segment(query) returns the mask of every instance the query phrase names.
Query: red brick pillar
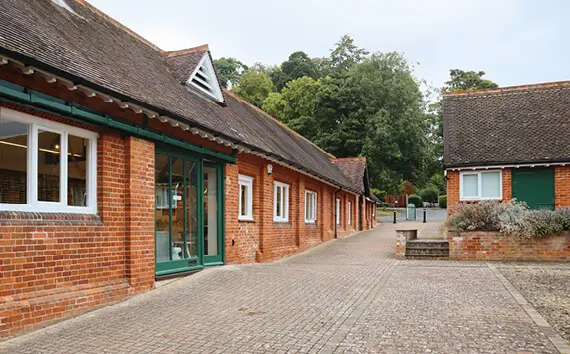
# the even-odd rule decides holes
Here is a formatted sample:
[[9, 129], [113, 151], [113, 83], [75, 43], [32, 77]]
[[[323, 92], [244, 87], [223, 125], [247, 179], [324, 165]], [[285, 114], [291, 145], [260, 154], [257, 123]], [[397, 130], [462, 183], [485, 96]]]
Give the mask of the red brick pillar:
[[559, 166], [555, 168], [555, 208], [564, 207], [570, 207], [570, 166]]
[[303, 250], [307, 248], [306, 242], [307, 238], [305, 232], [305, 180], [301, 175], [298, 179], [296, 195], [296, 198], [293, 198], [291, 206], [297, 217], [296, 222], [296, 228], [295, 230], [297, 247], [301, 250]]
[[[225, 164], [225, 192], [225, 258], [226, 264], [240, 263], [240, 255], [238, 251], [240, 241], [238, 236], [239, 232], [238, 207], [239, 209], [239, 185], [238, 181], [239, 173], [239, 169], [237, 164]], [[232, 240], [235, 243], [232, 245]], [[258, 181], [254, 181], [255, 184]]]
[[270, 163], [263, 162], [260, 181], [261, 197], [260, 227], [259, 236], [259, 251], [256, 257], [256, 262], [263, 262], [264, 254], [266, 251], [267, 242], [271, 240], [272, 235], [271, 232], [274, 228], [273, 221], [273, 187], [274, 180], [273, 175], [268, 175], [267, 167]]
[[154, 255], [154, 178], [154, 144], [150, 142], [130, 136], [127, 140], [127, 167], [126, 200], [126, 226], [125, 241], [126, 249], [125, 253], [126, 271], [126, 276], [134, 291], [151, 289], [154, 285], [155, 260]]

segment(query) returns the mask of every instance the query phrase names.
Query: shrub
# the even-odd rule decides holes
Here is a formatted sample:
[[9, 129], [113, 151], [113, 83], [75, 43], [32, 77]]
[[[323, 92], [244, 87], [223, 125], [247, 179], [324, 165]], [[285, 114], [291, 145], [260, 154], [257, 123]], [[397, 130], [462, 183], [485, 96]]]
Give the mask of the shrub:
[[561, 208], [556, 210], [555, 212], [559, 215], [561, 224], [562, 224], [563, 230], [570, 230], [570, 208], [566, 207], [567, 208]]
[[459, 204], [453, 207], [452, 214], [449, 218], [446, 224], [452, 230], [460, 232], [469, 231], [498, 231], [501, 229], [500, 216], [502, 207], [499, 202], [489, 201], [483, 201], [476, 204]]
[[441, 208], [447, 208], [447, 196], [445, 195], [439, 197], [439, 201], [438, 201], [440, 209]]
[[413, 194], [408, 197], [408, 204], [413, 204], [418, 208], [423, 206], [423, 201], [421, 197], [415, 194]]
[[421, 190], [419, 196], [420, 194], [420, 196], [424, 202], [429, 202], [433, 203], [438, 201], [438, 197], [439, 191], [436, 189], [430, 188], [426, 188], [422, 190]]

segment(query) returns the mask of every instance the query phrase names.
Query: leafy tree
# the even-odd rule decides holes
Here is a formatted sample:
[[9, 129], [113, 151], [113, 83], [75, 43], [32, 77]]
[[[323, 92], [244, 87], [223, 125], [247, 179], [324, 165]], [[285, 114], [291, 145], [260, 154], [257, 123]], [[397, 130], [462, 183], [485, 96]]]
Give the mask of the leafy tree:
[[281, 93], [275, 92], [271, 92], [263, 102], [261, 108], [266, 112], [272, 116], [282, 121], [284, 120], [283, 113], [286, 103], [283, 99]]
[[304, 51], [298, 51], [293, 53], [289, 56], [288, 60], [281, 64], [281, 69], [284, 74], [288, 77], [288, 81], [294, 80], [302, 77], [307, 76], [313, 78], [317, 78], [317, 71], [315, 63], [311, 59]]
[[348, 34], [346, 34], [336, 43], [334, 48], [331, 51], [329, 64], [334, 72], [341, 73], [349, 69], [356, 64], [361, 62], [369, 53], [364, 49], [360, 48], [354, 44], [353, 38]]
[[438, 202], [439, 192], [437, 189], [431, 188], [426, 188], [421, 190], [419, 194], [423, 201], [426, 202], [431, 202], [433, 203]]
[[267, 75], [268, 76], [270, 76], [274, 69], [275, 68], [270, 66], [264, 65], [265, 64], [259, 62], [255, 62], [253, 65], [248, 68], [248, 71], [250, 71]]
[[480, 89], [495, 88], [499, 86], [492, 81], [481, 78], [485, 75], [485, 71], [466, 71], [458, 69], [450, 69], [450, 80], [445, 83], [444, 92], [452, 92], [472, 90]]
[[272, 70], [269, 76], [271, 79], [274, 85], [277, 89], [277, 91], [281, 91], [282, 89], [290, 79], [288, 75], [283, 72], [280, 66], [275, 66]]
[[214, 65], [220, 78], [222, 85], [226, 88], [230, 88], [237, 84], [241, 75], [243, 71], [248, 69], [246, 65], [236, 59], [232, 57], [227, 58], [223, 57], [222, 58], [214, 60]]
[[271, 80], [267, 75], [255, 72], [250, 71], [243, 73], [239, 81], [239, 85], [233, 89], [236, 94], [253, 104], [260, 107], [269, 94], [274, 91], [274, 86]]

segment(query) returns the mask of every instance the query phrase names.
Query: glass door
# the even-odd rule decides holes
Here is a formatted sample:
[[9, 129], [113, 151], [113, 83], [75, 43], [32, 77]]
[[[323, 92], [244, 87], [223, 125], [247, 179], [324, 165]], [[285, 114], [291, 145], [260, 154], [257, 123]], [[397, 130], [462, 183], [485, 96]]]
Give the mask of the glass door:
[[203, 176], [203, 228], [204, 262], [205, 265], [223, 264], [223, 218], [221, 205], [223, 205], [222, 180], [222, 168], [218, 165], [204, 163]]
[[170, 155], [159, 151], [155, 158], [155, 246], [156, 274], [159, 275], [182, 271], [191, 270], [203, 266], [200, 259], [199, 222], [200, 196], [198, 192], [200, 188], [199, 162], [191, 159]]

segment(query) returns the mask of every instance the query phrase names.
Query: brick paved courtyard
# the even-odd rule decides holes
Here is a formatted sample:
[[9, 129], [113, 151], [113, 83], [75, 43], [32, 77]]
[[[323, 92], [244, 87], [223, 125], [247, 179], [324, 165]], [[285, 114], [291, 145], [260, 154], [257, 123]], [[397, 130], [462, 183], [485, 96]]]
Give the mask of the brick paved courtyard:
[[[303, 254], [274, 263], [212, 268], [195, 275], [174, 281], [155, 290], [128, 300], [5, 342], [0, 343], [0, 353], [142, 353], [161, 352], [174, 353], [225, 352], [229, 353], [342, 352], [458, 352], [462, 353], [527, 352], [556, 353], [556, 335], [550, 327], [532, 317], [534, 308], [524, 307], [510, 291], [507, 281], [493, 265], [482, 263], [440, 261], [398, 261], [392, 257], [395, 239], [394, 226], [384, 224], [373, 230], [345, 239], [332, 241]], [[564, 343], [558, 342], [558, 348], [565, 352]]]

